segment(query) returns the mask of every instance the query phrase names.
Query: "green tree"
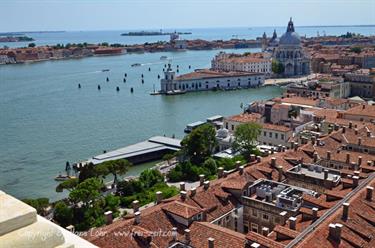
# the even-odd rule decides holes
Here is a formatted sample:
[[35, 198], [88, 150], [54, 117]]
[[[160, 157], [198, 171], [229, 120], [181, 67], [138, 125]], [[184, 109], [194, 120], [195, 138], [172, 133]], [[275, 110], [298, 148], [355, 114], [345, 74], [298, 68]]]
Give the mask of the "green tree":
[[45, 210], [49, 205], [49, 199], [47, 198], [38, 198], [36, 199], [23, 199], [22, 201], [29, 205], [33, 207], [37, 210], [37, 213], [41, 215], [45, 215]]
[[260, 124], [253, 122], [249, 123], [247, 123], [241, 124], [236, 127], [234, 135], [235, 139], [233, 143], [233, 150], [237, 152], [237, 151], [241, 152], [244, 156], [244, 157], [248, 159], [251, 153], [252, 153], [256, 150], [257, 138], [260, 134], [261, 132], [261, 128], [262, 128]]
[[142, 183], [143, 187], [147, 189], [152, 187], [153, 186], [158, 183], [164, 182], [164, 177], [160, 172], [160, 171], [152, 169], [146, 169], [141, 173], [139, 177], [139, 181]]
[[362, 49], [361, 47], [352, 47], [350, 50], [350, 51], [358, 54], [361, 53]]
[[111, 212], [116, 213], [120, 204], [120, 198], [119, 196], [115, 196], [111, 194], [110, 194], [105, 197], [105, 211], [113, 211]]
[[282, 74], [284, 72], [284, 68], [283, 64], [276, 60], [272, 60], [272, 72], [276, 74]]
[[125, 175], [128, 170], [132, 165], [128, 160], [122, 159], [117, 160], [107, 161], [101, 164], [101, 167], [105, 167], [102, 169], [102, 173], [106, 173], [107, 172], [113, 175], [114, 179], [114, 182], [112, 183], [116, 184], [118, 180], [118, 176], [121, 175]]
[[82, 207], [86, 208], [93, 204], [98, 200], [101, 195], [101, 191], [100, 191], [103, 186], [103, 184], [99, 179], [95, 178], [90, 178], [86, 180], [77, 185], [77, 187], [69, 193], [69, 199], [76, 205], [78, 205], [78, 203], [82, 203]]
[[217, 173], [217, 166], [216, 162], [213, 158], [209, 158], [203, 163], [203, 167], [207, 169], [209, 171], [210, 175], [213, 175]]
[[57, 185], [56, 190], [56, 192], [61, 192], [65, 189], [69, 191], [71, 191], [77, 186], [79, 182], [78, 178], [72, 178], [68, 180], [61, 183]]
[[170, 165], [170, 160], [172, 160], [175, 156], [175, 155], [171, 153], [166, 153], [168, 154], [165, 154], [162, 158], [163, 161], [167, 161], [168, 165]]
[[36, 46], [36, 44], [34, 43], [30, 43], [29, 42], [28, 47], [32, 48]]
[[206, 158], [210, 156], [216, 147], [217, 146], [216, 133], [215, 128], [209, 124], [205, 124], [195, 129], [189, 134], [185, 136], [181, 143], [184, 154], [190, 159], [192, 163], [198, 165], [202, 163]]
[[55, 220], [61, 225], [59, 226], [65, 227], [73, 223], [73, 210], [66, 205], [63, 201], [60, 201], [55, 205], [54, 210], [54, 220]]

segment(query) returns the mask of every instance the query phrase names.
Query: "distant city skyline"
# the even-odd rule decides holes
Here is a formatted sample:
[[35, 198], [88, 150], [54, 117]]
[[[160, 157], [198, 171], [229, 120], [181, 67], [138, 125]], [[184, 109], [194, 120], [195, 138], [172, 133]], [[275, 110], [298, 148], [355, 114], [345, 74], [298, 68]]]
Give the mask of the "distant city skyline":
[[23, 0], [1, 0], [0, 7], [2, 11], [0, 25], [0, 32], [35, 31], [51, 31], [56, 30], [73, 31], [106, 30], [122, 30], [137, 29], [148, 30], [181, 28], [179, 29], [196, 28], [213, 28], [279, 26], [285, 26], [291, 16], [295, 22], [296, 26], [320, 26], [343, 25], [375, 25], [375, 0], [308, 0], [304, 1], [290, 0], [281, 1], [271, 0], [247, 0], [233, 0], [229, 1], [219, 0], [139, 0], [126, 0], [122, 1], [114, 0], [102, 1], [98, 0], [88, 1], [80, 0], [76, 1], [68, 0], [63, 1], [53, 0], [48, 1], [36, 0], [27, 1]]

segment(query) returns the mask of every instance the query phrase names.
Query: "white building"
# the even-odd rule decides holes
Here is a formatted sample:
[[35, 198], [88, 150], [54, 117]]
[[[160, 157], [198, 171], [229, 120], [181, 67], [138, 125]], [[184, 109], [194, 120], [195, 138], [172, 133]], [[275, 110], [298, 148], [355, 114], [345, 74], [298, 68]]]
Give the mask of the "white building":
[[265, 58], [261, 55], [258, 56], [253, 54], [245, 55], [232, 54], [228, 54], [224, 52], [219, 52], [221, 53], [217, 54], [211, 62], [211, 67], [213, 70], [224, 71], [233, 71], [252, 72], [257, 73], [272, 74], [272, 64], [270, 58]]
[[166, 71], [163, 79], [161, 79], [161, 93], [170, 94], [181, 92], [201, 91], [208, 90], [218, 90], [222, 89], [226, 90], [231, 89], [248, 88], [261, 86], [264, 82], [264, 74], [259, 73], [239, 72], [229, 72], [217, 71], [206, 69], [195, 70], [194, 72], [189, 73], [181, 75], [176, 77], [175, 73], [169, 65]]

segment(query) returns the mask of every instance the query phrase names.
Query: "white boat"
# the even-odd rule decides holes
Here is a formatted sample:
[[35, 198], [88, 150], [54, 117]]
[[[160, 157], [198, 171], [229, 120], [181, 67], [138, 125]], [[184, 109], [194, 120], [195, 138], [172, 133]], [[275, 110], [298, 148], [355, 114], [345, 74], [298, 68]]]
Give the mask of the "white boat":
[[74, 176], [62, 175], [60, 174], [54, 178], [56, 182], [57, 181], [66, 181], [70, 179], [76, 179], [76, 177]]
[[141, 66], [141, 64], [139, 63], [135, 63], [130, 66], [135, 67]]

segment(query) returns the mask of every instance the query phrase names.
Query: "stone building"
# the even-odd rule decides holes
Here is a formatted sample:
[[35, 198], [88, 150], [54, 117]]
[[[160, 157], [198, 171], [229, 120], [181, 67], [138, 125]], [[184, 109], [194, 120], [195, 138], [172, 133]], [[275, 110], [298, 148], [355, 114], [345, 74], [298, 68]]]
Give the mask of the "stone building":
[[294, 25], [291, 18], [288, 24], [287, 32], [283, 34], [280, 38], [279, 43], [273, 54], [273, 59], [276, 60], [282, 64], [284, 68], [283, 76], [290, 77], [290, 76], [305, 75], [310, 73], [310, 60], [307, 54], [304, 52], [299, 35], [295, 32]]

